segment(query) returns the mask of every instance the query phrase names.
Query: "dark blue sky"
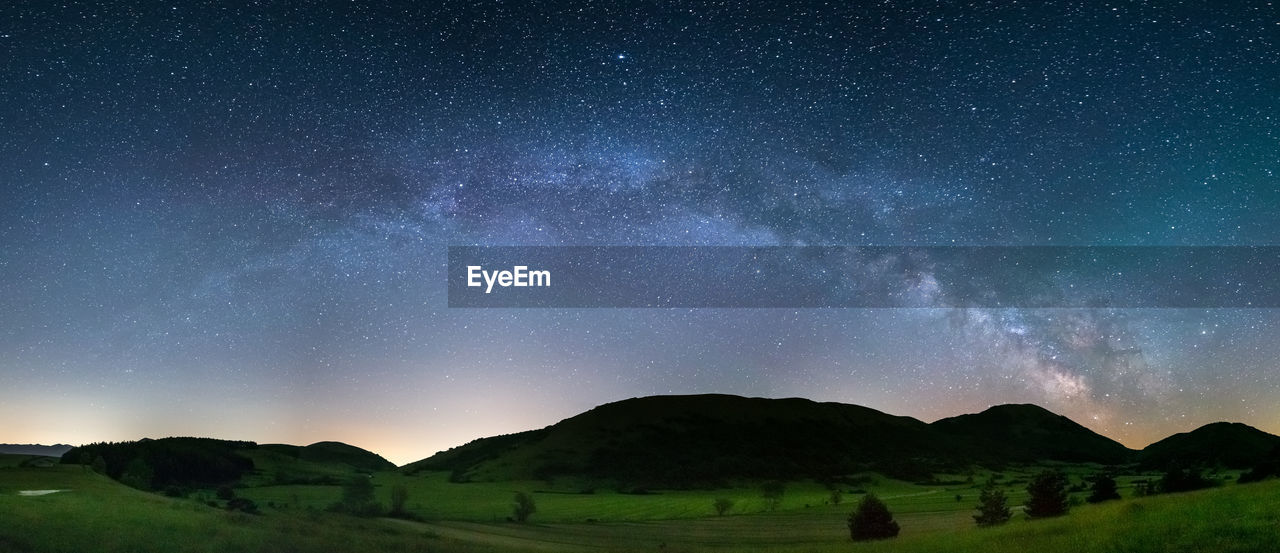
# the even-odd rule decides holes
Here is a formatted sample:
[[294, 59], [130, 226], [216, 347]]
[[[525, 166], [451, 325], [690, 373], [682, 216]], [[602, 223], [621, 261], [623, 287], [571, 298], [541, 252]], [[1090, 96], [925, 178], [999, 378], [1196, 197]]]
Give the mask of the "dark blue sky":
[[720, 392], [846, 401], [928, 420], [1006, 402], [1037, 402], [1134, 447], [1214, 420], [1238, 420], [1280, 433], [1280, 314], [1273, 310], [459, 310], [445, 307], [445, 247], [450, 244], [1275, 245], [1280, 236], [1280, 9], [1264, 3], [973, 3], [929, 2], [632, 4], [611, 2], [308, 6], [294, 3], [133, 5], [112, 2], [89, 6], [16, 5], [0, 16], [0, 356], [0, 441], [53, 443], [185, 434], [295, 443], [342, 439], [404, 463], [476, 437], [542, 426], [603, 402], [652, 393]]

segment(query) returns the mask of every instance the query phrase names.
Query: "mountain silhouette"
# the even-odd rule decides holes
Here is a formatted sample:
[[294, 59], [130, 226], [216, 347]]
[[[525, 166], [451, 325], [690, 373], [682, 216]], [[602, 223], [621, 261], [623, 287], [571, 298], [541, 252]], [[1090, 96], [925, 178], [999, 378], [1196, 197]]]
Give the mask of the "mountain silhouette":
[[1184, 467], [1197, 465], [1209, 467], [1219, 465], [1229, 468], [1249, 468], [1280, 446], [1280, 436], [1273, 435], [1241, 423], [1218, 422], [1208, 424], [1189, 432], [1176, 434], [1147, 446], [1138, 456], [1143, 465], [1152, 468], [1164, 468], [1174, 463]]
[[713, 394], [633, 398], [604, 405], [542, 429], [477, 440], [403, 467], [409, 474], [424, 470], [449, 470], [454, 481], [538, 479], [572, 476], [607, 479], [639, 487], [715, 486], [732, 479], [832, 478], [871, 469], [899, 479], [927, 479], [933, 471], [962, 468], [974, 463], [993, 464], [1050, 460], [1119, 463], [1132, 459], [1134, 452], [1065, 418], [1033, 405], [997, 406], [978, 414], [955, 417], [928, 424], [910, 417], [895, 416], [862, 406], [794, 398], [768, 399]]

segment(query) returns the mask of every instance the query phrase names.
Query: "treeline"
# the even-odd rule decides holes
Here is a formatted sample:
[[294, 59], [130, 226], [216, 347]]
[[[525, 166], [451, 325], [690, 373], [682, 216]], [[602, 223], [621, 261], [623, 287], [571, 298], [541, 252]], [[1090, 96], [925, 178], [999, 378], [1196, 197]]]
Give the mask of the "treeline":
[[177, 437], [152, 440], [117, 442], [100, 442], [74, 448], [62, 456], [61, 463], [83, 465], [133, 487], [148, 490], [213, 486], [235, 481], [255, 468], [252, 460], [237, 454], [236, 450], [258, 447], [256, 443], [247, 441], [233, 441], [204, 438]]

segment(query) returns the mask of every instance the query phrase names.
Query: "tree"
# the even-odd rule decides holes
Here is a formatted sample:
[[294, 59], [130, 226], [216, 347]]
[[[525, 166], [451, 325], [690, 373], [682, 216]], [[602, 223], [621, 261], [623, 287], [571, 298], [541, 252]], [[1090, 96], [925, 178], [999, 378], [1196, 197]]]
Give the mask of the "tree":
[[763, 484], [761, 488], [762, 496], [766, 503], [766, 509], [770, 511], [776, 510], [781, 503], [785, 492], [785, 484], [779, 481], [770, 481]]
[[1065, 514], [1068, 510], [1067, 476], [1060, 470], [1051, 469], [1043, 471], [1034, 477], [1026, 489], [1030, 496], [1026, 504], [1026, 511], [1029, 516], [1036, 518], [1057, 516]]
[[392, 488], [391, 493], [390, 506], [390, 516], [402, 516], [407, 515], [406, 506], [409, 495], [407, 488], [403, 485], [397, 485]]
[[872, 493], [868, 493], [861, 501], [858, 506], [848, 517], [848, 525], [852, 540], [859, 541], [892, 538], [899, 534], [900, 528], [885, 504]]
[[722, 498], [714, 499], [713, 507], [717, 515], [722, 516], [726, 514], [734, 505], [734, 501], [728, 498]]
[[374, 500], [374, 487], [370, 477], [363, 474], [358, 474], [351, 477], [343, 486], [342, 498], [336, 509], [337, 510], [360, 516], [371, 516], [376, 515], [379, 509], [378, 505]]
[[530, 516], [536, 512], [536, 505], [534, 499], [530, 494], [523, 492], [517, 492], [514, 494], [513, 515], [514, 520], [518, 522], [526, 522]]
[[1011, 518], [1011, 512], [1007, 504], [1007, 499], [1003, 490], [995, 484], [994, 480], [988, 480], [980, 492], [978, 509], [979, 513], [973, 517], [978, 526], [992, 526], [1002, 524]]
[[1102, 474], [1094, 478], [1091, 493], [1086, 500], [1090, 503], [1097, 503], [1109, 500], [1120, 499], [1115, 480], [1110, 475]]

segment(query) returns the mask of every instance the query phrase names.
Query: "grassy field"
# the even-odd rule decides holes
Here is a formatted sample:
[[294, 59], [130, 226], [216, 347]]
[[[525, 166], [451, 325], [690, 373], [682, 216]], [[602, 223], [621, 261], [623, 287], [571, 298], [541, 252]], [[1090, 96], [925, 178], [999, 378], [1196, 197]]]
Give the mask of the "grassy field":
[[[964, 483], [970, 475], [938, 475], [952, 484], [921, 485], [869, 475], [858, 487], [878, 493], [892, 509], [903, 532], [890, 541], [852, 544], [844, 520], [860, 495], [847, 492], [843, 505], [828, 504], [829, 490], [815, 483], [791, 482], [777, 511], [767, 511], [757, 487], [631, 495], [602, 489], [585, 495], [574, 485], [549, 486], [544, 482], [454, 484], [442, 473], [412, 476], [386, 472], [374, 475], [377, 497], [385, 506], [392, 486], [403, 485], [410, 491], [409, 508], [426, 522], [386, 519], [358, 519], [321, 510], [341, 497], [340, 487], [311, 485], [265, 486], [237, 489], [238, 495], [256, 500], [264, 514], [233, 513], [203, 504], [213, 492], [200, 492], [182, 500], [134, 490], [79, 466], [19, 467], [20, 462], [0, 455], [0, 552], [51, 552], [392, 551], [758, 551], [762, 552], [887, 551], [1132, 551], [1274, 551], [1280, 526], [1280, 482], [1227, 486], [1199, 492], [1133, 499], [1127, 485], [1141, 475], [1120, 478], [1124, 501], [1075, 506], [1067, 517], [1027, 522], [1020, 513], [1010, 523], [994, 529], [977, 529], [970, 519], [978, 485]], [[513, 491], [532, 491], [539, 508], [528, 524], [506, 522]], [[1026, 479], [1040, 466], [1001, 472], [1012, 505], [1022, 503]], [[715, 516], [710, 503], [719, 496], [737, 501], [729, 516]], [[1069, 466], [1073, 484], [1098, 467]], [[19, 490], [70, 490], [36, 497], [19, 496]], [[990, 474], [979, 471], [973, 480], [983, 482]], [[332, 467], [310, 467], [326, 474]], [[283, 467], [268, 466], [263, 475]]]
[[[445, 473], [421, 473], [412, 477], [386, 471], [372, 476], [380, 502], [387, 505], [392, 487], [403, 486], [409, 491], [409, 510], [425, 519], [476, 522], [500, 522], [510, 515], [512, 494], [517, 491], [532, 492], [539, 509], [533, 520], [540, 523], [601, 522], [626, 522], [701, 518], [715, 515], [712, 503], [722, 497], [735, 501], [729, 516], [768, 513], [767, 505], [758, 486], [751, 485], [715, 490], [660, 490], [642, 495], [622, 493], [602, 487], [583, 494], [583, 486], [570, 483], [551, 485], [541, 481], [450, 484]], [[859, 497], [857, 490], [871, 491], [887, 501], [896, 513], [963, 513], [965, 518], [976, 503], [980, 485], [994, 474], [986, 470], [973, 473], [973, 483], [967, 483], [968, 475], [938, 475], [939, 480], [950, 484], [926, 485], [892, 480], [876, 474], [860, 475], [868, 481], [843, 487], [846, 506], [829, 506], [830, 489], [814, 482], [788, 482], [778, 512], [817, 511], [830, 507], [842, 513]], [[245, 488], [238, 493], [263, 505], [322, 509], [339, 500], [342, 490], [336, 486], [304, 486], [291, 485]], [[1012, 506], [1026, 498], [1025, 484], [1043, 465], [1007, 469], [997, 474]], [[1060, 465], [1075, 484], [1101, 471], [1102, 467], [1083, 465]], [[1156, 475], [1130, 475], [1116, 477], [1122, 494], [1131, 494], [1133, 480], [1156, 478]], [[1087, 492], [1073, 494], [1083, 501]]]

